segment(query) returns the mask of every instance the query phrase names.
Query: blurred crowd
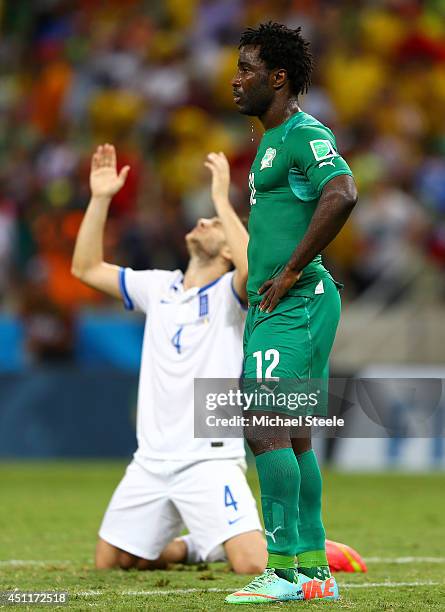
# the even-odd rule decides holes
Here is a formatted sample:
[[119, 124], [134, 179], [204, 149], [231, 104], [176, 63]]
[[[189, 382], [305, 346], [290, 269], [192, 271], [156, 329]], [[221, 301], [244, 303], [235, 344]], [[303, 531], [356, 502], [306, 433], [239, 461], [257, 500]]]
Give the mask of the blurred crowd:
[[[2, 307], [18, 313], [42, 334], [57, 338], [53, 325], [57, 311], [61, 352], [71, 332], [69, 318], [80, 306], [102, 304], [106, 299], [70, 276], [70, 264], [75, 237], [89, 196], [88, 177], [91, 151], [102, 141], [116, 144], [119, 165], [130, 164], [131, 170], [126, 186], [113, 200], [107, 231], [105, 248], [107, 260], [139, 269], [148, 267], [183, 268], [187, 258], [182, 237], [200, 216], [212, 215], [208, 171], [202, 166], [207, 152], [214, 150], [227, 152], [232, 168], [234, 201], [241, 214], [248, 214], [247, 173], [261, 135], [259, 123], [236, 113], [229, 83], [236, 68], [238, 36], [244, 27], [270, 19], [301, 27], [311, 41], [316, 63], [312, 89], [302, 101], [302, 108], [331, 127], [357, 178], [361, 199], [353, 218], [327, 253], [328, 264], [346, 285], [346, 298], [354, 298], [380, 282], [382, 293], [403, 294], [403, 283], [410, 278], [413, 260], [442, 271], [445, 263], [445, 0], [344, 0], [119, 0], [18, 0], [2, 3], [0, 50], [0, 286]], [[51, 312], [48, 325], [35, 325], [35, 319]]]

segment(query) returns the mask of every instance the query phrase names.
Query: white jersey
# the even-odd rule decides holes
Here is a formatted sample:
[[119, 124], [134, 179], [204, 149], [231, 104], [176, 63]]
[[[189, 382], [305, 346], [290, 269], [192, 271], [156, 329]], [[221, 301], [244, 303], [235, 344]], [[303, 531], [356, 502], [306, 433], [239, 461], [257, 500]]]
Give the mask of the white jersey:
[[136, 271], [127, 268], [120, 271], [120, 285], [125, 305], [129, 309], [137, 309], [146, 313], [146, 318], [139, 383], [137, 426], [138, 449], [135, 456], [137, 460], [164, 460], [191, 462], [210, 459], [235, 458], [244, 456], [243, 439], [223, 439], [215, 440], [194, 438], [194, 378], [240, 378], [242, 366], [242, 337], [245, 319], [245, 310], [233, 288], [233, 272], [228, 273], [204, 287], [183, 290], [183, 272], [158, 270]]

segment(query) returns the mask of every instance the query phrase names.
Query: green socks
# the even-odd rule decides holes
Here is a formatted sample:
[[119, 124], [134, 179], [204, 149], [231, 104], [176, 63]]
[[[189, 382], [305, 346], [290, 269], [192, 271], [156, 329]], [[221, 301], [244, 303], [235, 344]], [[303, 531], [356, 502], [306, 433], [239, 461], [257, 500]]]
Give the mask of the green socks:
[[296, 550], [296, 555], [300, 558], [300, 554], [309, 551], [319, 551], [325, 549], [325, 532], [322, 521], [321, 512], [322, 490], [322, 479], [317, 459], [313, 450], [310, 450], [297, 456], [301, 477], [299, 505], [298, 531], [299, 535], [298, 546]]
[[269, 555], [268, 566], [273, 568], [294, 570], [294, 558], [298, 545], [298, 509], [300, 482], [300, 471], [298, 463], [292, 448], [285, 448], [265, 452], [255, 457], [261, 492], [261, 500], [267, 545]]
[[297, 575], [298, 571], [295, 567], [294, 558], [293, 556], [288, 556], [271, 553], [269, 553], [268, 558], [268, 562], [267, 566], [275, 569], [275, 573], [280, 577], [290, 582], [294, 582]]
[[331, 576], [325, 550], [325, 533], [321, 516], [322, 479], [316, 456], [312, 449], [296, 457], [292, 448], [284, 448], [265, 452], [255, 457], [261, 491], [261, 502], [269, 556], [267, 567], [275, 569], [277, 575], [293, 583], [296, 575], [294, 561], [295, 553], [298, 557], [298, 571], [309, 577], [324, 580]]
[[299, 571], [311, 578], [327, 579], [331, 576], [325, 550], [325, 533], [321, 515], [322, 479], [317, 459], [313, 449], [297, 456], [301, 477], [299, 508], [299, 520], [298, 524], [299, 538], [297, 551]]
[[300, 553], [298, 557], [298, 572], [303, 574], [311, 578], [317, 578], [321, 580], [326, 580], [331, 576], [325, 549], [311, 551], [310, 552]]

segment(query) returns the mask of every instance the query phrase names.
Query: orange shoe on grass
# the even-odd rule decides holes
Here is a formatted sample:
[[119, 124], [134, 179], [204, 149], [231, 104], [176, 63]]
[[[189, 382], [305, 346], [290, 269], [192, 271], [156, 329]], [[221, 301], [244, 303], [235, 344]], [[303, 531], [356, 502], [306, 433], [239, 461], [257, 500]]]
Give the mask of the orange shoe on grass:
[[326, 552], [330, 570], [333, 572], [367, 572], [367, 568], [365, 563], [357, 551], [347, 545], [329, 540], [326, 540]]

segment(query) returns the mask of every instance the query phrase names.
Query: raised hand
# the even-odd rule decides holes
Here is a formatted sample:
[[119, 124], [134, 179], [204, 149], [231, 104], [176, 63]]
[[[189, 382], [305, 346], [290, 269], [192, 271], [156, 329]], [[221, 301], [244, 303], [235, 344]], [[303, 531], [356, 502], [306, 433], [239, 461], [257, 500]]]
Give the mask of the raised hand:
[[203, 164], [211, 171], [212, 177], [211, 192], [213, 201], [216, 207], [221, 202], [227, 202], [229, 198], [230, 178], [230, 169], [228, 161], [224, 153], [220, 152], [218, 153], [210, 153], [207, 157], [207, 161]]
[[122, 187], [126, 180], [130, 167], [126, 166], [122, 168], [119, 174], [117, 174], [116, 161], [116, 152], [114, 146], [107, 143], [98, 147], [92, 158], [90, 177], [90, 187], [92, 192], [92, 196], [96, 198], [112, 198]]

